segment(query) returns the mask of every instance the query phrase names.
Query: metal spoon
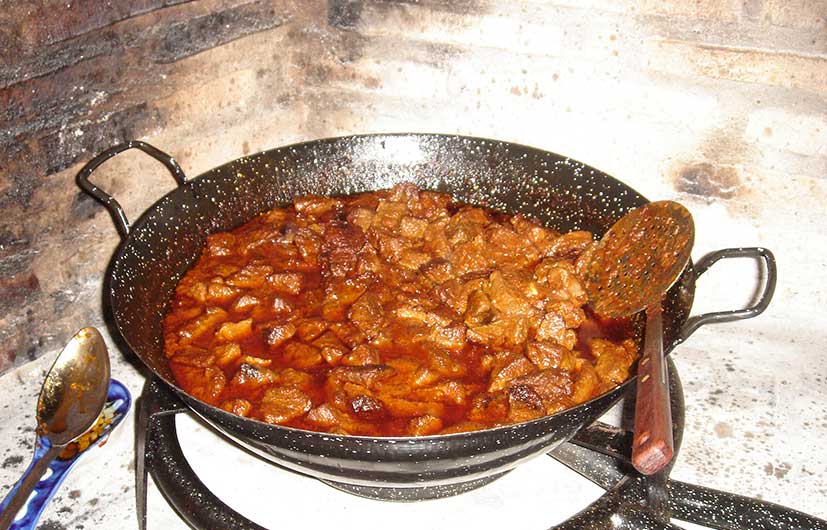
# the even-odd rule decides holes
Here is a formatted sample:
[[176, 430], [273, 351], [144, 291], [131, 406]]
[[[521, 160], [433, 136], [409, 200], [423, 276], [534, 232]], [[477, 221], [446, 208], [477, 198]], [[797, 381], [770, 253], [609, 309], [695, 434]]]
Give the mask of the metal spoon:
[[663, 468], [672, 458], [674, 451], [667, 373], [663, 356], [661, 304], [665, 294], [681, 274], [689, 259], [694, 240], [694, 224], [690, 213], [681, 205], [672, 201], [659, 201], [647, 204], [629, 212], [614, 224], [599, 242], [587, 271], [585, 287], [592, 307], [598, 315], [615, 318], [628, 316], [646, 309], [646, 326], [643, 353], [638, 362], [638, 374], [632, 461], [635, 468], [643, 474], [651, 475]]
[[60, 354], [48, 373], [41, 389], [37, 409], [38, 436], [48, 448], [44, 455], [30, 468], [0, 516], [0, 530], [6, 530], [14, 521], [15, 517], [50, 464], [61, 452], [64, 447], [90, 429], [97, 419], [106, 402], [110, 381], [110, 365], [108, 353], [104, 340], [95, 328], [87, 327], [77, 332]]

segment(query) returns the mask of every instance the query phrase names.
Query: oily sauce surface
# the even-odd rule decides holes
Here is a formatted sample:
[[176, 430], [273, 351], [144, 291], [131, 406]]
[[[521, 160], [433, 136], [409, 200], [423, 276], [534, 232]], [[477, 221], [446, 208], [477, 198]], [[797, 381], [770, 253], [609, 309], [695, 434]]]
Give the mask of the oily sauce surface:
[[475, 430], [538, 418], [591, 399], [626, 380], [639, 348], [631, 319], [598, 319], [586, 306], [583, 277], [596, 243], [589, 232], [557, 233], [527, 219], [454, 202], [450, 195], [422, 190], [405, 183], [391, 189], [336, 198], [315, 196], [297, 197], [291, 206], [275, 209], [230, 232], [211, 235], [196, 265], [180, 280], [164, 323], [165, 353], [176, 382], [194, 397], [234, 413], [272, 423], [332, 433], [380, 436], [424, 435]]

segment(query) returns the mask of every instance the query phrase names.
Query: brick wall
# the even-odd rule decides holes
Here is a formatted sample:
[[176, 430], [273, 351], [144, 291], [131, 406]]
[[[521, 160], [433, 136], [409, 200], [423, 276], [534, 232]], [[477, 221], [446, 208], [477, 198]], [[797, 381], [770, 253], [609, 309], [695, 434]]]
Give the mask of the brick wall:
[[[100, 278], [118, 239], [106, 212], [76, 189], [73, 178], [80, 164], [104, 148], [128, 138], [142, 138], [173, 154], [191, 176], [241, 155], [293, 142], [335, 135], [387, 131], [453, 132], [516, 141], [566, 154], [607, 171], [651, 197], [676, 197], [701, 205], [718, 204], [733, 216], [768, 224], [781, 203], [781, 215], [793, 215], [796, 208], [823, 208], [827, 187], [827, 8], [825, 0], [575, 1], [435, 0], [413, 1], [161, 0], [68, 2], [9, 2], [0, 13], [0, 334], [0, 372], [59, 347], [79, 326], [100, 323]], [[157, 163], [130, 153], [109, 162], [94, 176], [97, 184], [117, 195], [133, 219], [173, 184]]]

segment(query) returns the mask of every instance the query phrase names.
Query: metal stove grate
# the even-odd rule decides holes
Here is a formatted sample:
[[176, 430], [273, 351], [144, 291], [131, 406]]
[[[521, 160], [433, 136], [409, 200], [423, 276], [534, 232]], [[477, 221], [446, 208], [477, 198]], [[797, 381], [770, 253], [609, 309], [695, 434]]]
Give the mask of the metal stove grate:
[[[630, 462], [632, 434], [620, 428], [598, 422], [579, 433], [575, 438], [547, 454], [605, 489], [606, 493], [585, 509], [553, 528], [557, 530], [602, 530], [619, 529], [652, 530], [681, 529], [672, 520], [685, 521], [715, 529], [727, 530], [769, 528], [781, 530], [827, 530], [827, 522], [779, 505], [669, 479], [670, 466], [658, 474], [647, 477], [636, 472]], [[187, 524], [196, 529], [231, 528], [238, 530], [264, 530], [261, 526], [240, 515], [213, 494], [197, 476], [185, 458], [177, 436], [175, 415], [191, 411], [161, 381], [154, 379], [147, 383], [140, 401], [137, 421], [136, 478], [138, 516], [141, 530], [146, 529], [147, 476], [151, 474], [158, 489], [176, 512]], [[671, 402], [676, 456], [679, 449], [684, 425], [684, 403], [682, 386], [673, 362], [669, 360]]]

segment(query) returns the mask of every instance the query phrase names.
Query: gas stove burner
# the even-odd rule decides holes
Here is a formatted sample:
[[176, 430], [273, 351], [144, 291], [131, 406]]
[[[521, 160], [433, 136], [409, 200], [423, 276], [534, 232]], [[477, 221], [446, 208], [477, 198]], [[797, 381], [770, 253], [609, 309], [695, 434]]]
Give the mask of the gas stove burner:
[[[770, 528], [782, 530], [827, 530], [827, 522], [779, 505], [723, 492], [670, 479], [671, 465], [659, 473], [648, 477], [637, 473], [630, 463], [632, 432], [597, 421], [574, 438], [547, 454], [607, 491], [600, 498], [574, 516], [552, 528], [559, 530], [639, 529], [644, 530], [681, 529], [672, 522], [672, 518], [716, 529], [743, 529]], [[137, 423], [136, 464], [137, 507], [140, 529], [146, 529], [147, 475], [151, 474], [159, 491], [185, 523], [196, 529], [231, 528], [238, 530], [264, 530], [261, 526], [240, 515], [210, 491], [198, 477], [186, 459], [178, 439], [175, 414], [191, 412], [162, 381], [154, 379], [147, 383], [140, 401]], [[401, 488], [362, 487], [325, 481], [329, 485], [356, 495], [383, 500], [423, 500], [454, 495], [483, 486], [499, 478], [503, 474], [447, 487]], [[683, 391], [675, 366], [669, 359], [670, 392], [676, 457], [680, 446], [684, 423]]]

